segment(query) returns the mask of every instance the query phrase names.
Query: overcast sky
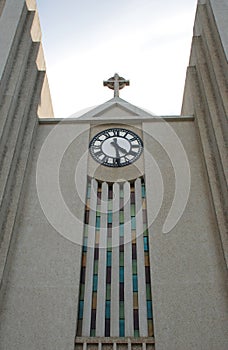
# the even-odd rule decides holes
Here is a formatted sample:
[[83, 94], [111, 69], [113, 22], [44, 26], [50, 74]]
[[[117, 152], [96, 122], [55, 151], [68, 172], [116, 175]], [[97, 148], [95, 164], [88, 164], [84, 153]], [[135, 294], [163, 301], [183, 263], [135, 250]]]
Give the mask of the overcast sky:
[[43, 43], [47, 67], [47, 71], [54, 109], [55, 117], [67, 117], [85, 108], [103, 103], [113, 97], [113, 91], [103, 86], [103, 81], [117, 73], [130, 81], [130, 85], [121, 91], [120, 97], [138, 106], [149, 110], [157, 115], [163, 115], [180, 114], [181, 105], [186, 71], [189, 59], [195, 13], [197, 0], [70, 0], [60, 1], [52, 0], [37, 0], [38, 9], [43, 37]]

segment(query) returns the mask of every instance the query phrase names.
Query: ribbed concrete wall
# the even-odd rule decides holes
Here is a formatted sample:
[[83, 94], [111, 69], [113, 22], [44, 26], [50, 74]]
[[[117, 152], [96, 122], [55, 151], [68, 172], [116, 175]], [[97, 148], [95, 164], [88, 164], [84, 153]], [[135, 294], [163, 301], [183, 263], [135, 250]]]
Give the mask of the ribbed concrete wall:
[[227, 51], [228, 47], [227, 36], [228, 5], [227, 1], [208, 1], [199, 1], [194, 28], [194, 33], [189, 66], [187, 72], [182, 111], [182, 115], [195, 115], [200, 137], [211, 193], [211, 202], [213, 206], [226, 262], [228, 264], [227, 212], [228, 206], [228, 194], [227, 190], [228, 174], [227, 168], [228, 160], [227, 148], [228, 138], [227, 116], [228, 114], [228, 74]]
[[[20, 206], [20, 200], [28, 166], [29, 157], [38, 120], [38, 111], [42, 109], [41, 95], [44, 93], [46, 78], [45, 68], [41, 44], [39, 40], [41, 38], [38, 17], [34, 1], [17, 0], [16, 2], [12, 0], [8, 0], [0, 2], [0, 49], [0, 138], [0, 241], [1, 245], [0, 254], [0, 284], [3, 277], [10, 245]], [[45, 102], [52, 117], [52, 108], [48, 92], [47, 97], [50, 102]]]

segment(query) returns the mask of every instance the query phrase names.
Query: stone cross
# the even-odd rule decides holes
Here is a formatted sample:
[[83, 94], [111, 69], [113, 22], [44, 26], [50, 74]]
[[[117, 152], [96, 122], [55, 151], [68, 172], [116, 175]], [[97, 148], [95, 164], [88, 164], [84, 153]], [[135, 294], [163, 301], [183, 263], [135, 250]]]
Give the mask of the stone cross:
[[119, 90], [125, 87], [125, 86], [129, 86], [130, 84], [129, 80], [125, 80], [122, 76], [121, 78], [116, 72], [113, 77], [112, 77], [106, 81], [103, 81], [103, 85], [106, 86], [111, 89], [114, 90], [114, 97], [119, 97]]

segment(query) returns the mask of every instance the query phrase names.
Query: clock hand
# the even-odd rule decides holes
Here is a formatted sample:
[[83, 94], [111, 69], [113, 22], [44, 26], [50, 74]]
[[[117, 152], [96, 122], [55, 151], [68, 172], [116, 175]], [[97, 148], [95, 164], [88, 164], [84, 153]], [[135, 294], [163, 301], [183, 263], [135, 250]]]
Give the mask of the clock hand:
[[117, 152], [117, 149], [124, 154], [128, 153], [127, 152], [127, 150], [119, 145], [118, 146], [117, 139], [118, 138], [113, 138], [113, 141], [110, 143], [113, 147], [114, 145], [114, 147], [116, 150]]

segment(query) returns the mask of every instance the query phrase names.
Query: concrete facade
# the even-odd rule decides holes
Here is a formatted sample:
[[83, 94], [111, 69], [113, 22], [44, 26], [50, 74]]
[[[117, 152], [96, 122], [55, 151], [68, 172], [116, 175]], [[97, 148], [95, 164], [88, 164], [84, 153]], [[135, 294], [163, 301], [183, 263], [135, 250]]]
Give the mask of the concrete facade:
[[[194, 350], [203, 349], [226, 350], [228, 342], [227, 277], [227, 232], [226, 211], [227, 189], [226, 164], [227, 159], [226, 138], [228, 97], [227, 92], [227, 5], [226, 1], [199, 1], [197, 10], [193, 41], [183, 100], [182, 116], [156, 117], [116, 97], [78, 118], [63, 120], [52, 118], [52, 110], [42, 51], [39, 25], [35, 1], [0, 1], [0, 44], [4, 49], [0, 55], [0, 224], [1, 231], [0, 244], [0, 348], [4, 350], [28, 350], [119, 349]], [[102, 183], [102, 199], [108, 198], [108, 184], [112, 184], [120, 193], [119, 184], [123, 184], [125, 198], [130, 195], [130, 181], [134, 180], [136, 188], [136, 211], [140, 215], [135, 227], [138, 233], [143, 229], [140, 177], [145, 178], [151, 281], [153, 308], [154, 337], [147, 337], [145, 314], [145, 293], [142, 250], [138, 249], [141, 292], [141, 337], [118, 337], [118, 311], [112, 309], [115, 321], [110, 337], [103, 337], [104, 287], [106, 255], [98, 263], [103, 277], [99, 283], [98, 314], [101, 320], [95, 337], [89, 337], [90, 330], [84, 321], [84, 333], [89, 335], [75, 341], [77, 327], [87, 176], [93, 179], [95, 184]], [[134, 164], [120, 168], [107, 168], [95, 162], [88, 150], [89, 141], [96, 133], [114, 126], [130, 129], [142, 138], [144, 145], [144, 153]], [[125, 257], [125, 293], [131, 301], [131, 250], [127, 246]], [[125, 304], [125, 311], [128, 318], [128, 333], [132, 334], [131, 304]], [[130, 209], [124, 211], [125, 221], [129, 223]], [[101, 221], [107, 227], [107, 217], [101, 213]], [[113, 271], [112, 281], [119, 277], [119, 271]], [[104, 200], [101, 205], [104, 214], [107, 206]], [[119, 219], [116, 211], [113, 219], [118, 225]], [[91, 224], [96, 219], [93, 212], [89, 219]], [[125, 233], [130, 234], [130, 227], [126, 224]], [[118, 262], [118, 255], [113, 254], [113, 261]], [[105, 230], [101, 230], [101, 235], [106, 241]], [[113, 236], [113, 242], [119, 244], [118, 238]], [[90, 318], [90, 309], [86, 308], [86, 315]], [[93, 252], [87, 257], [91, 264]], [[92, 285], [87, 274], [87, 286]], [[91, 240], [95, 229], [91, 229]], [[114, 202], [114, 210], [119, 205]], [[139, 234], [139, 244], [143, 244]], [[112, 282], [112, 294], [115, 287]]]

